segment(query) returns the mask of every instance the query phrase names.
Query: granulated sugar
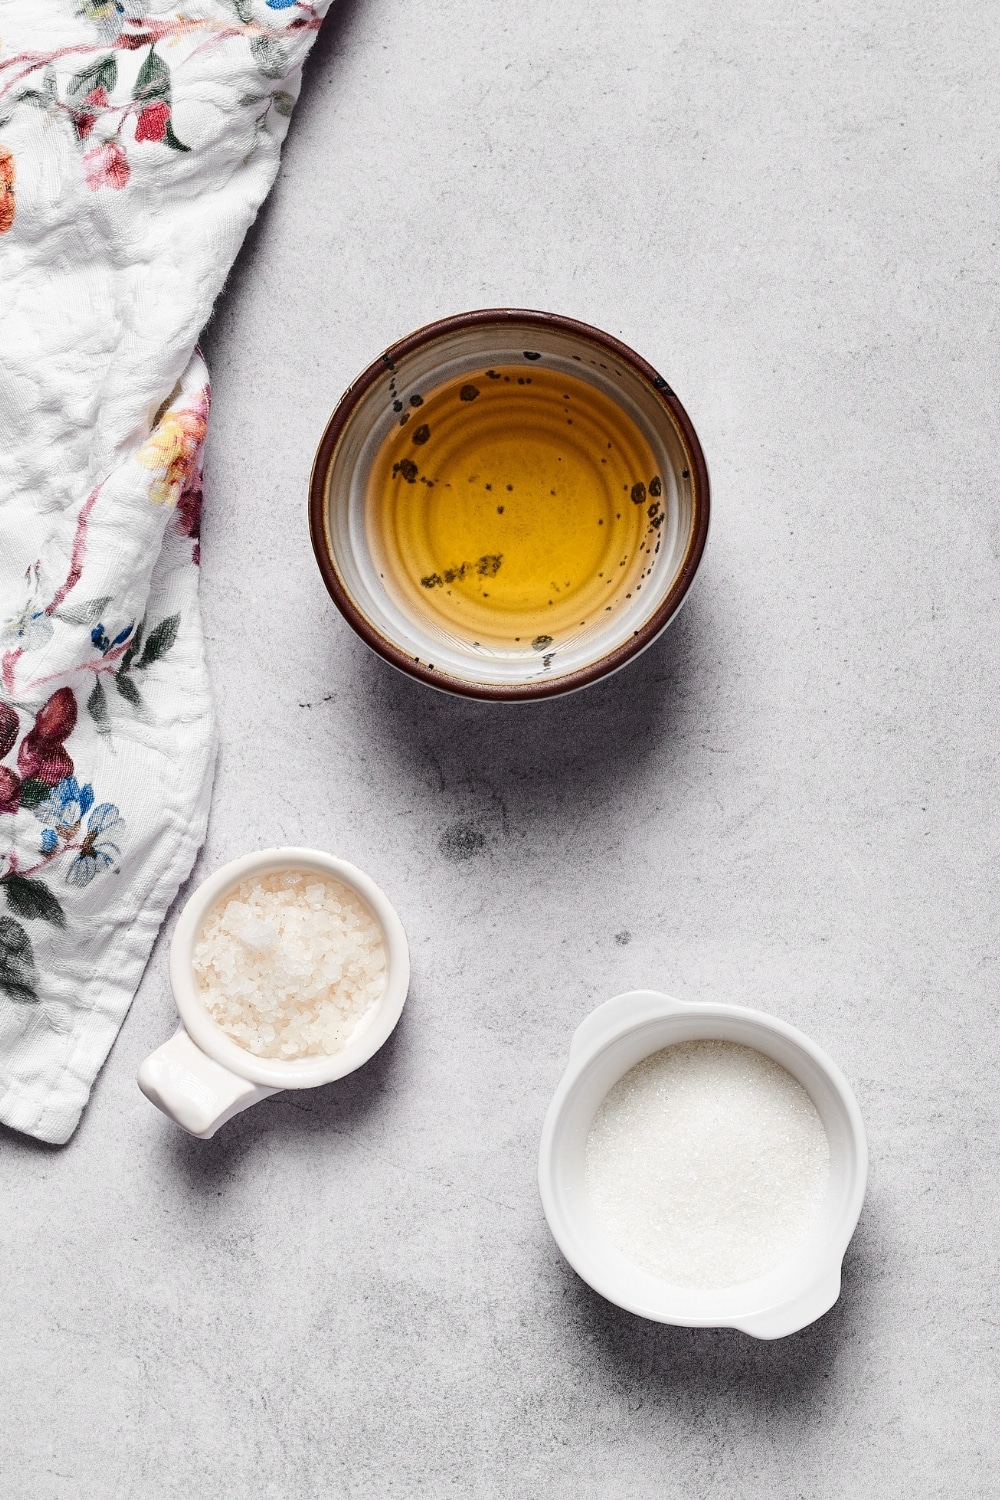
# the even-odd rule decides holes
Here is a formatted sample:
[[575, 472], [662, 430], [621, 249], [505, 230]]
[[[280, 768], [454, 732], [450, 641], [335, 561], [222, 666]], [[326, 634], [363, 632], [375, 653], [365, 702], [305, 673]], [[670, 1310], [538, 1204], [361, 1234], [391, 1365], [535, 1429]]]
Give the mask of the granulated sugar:
[[784, 1259], [815, 1220], [829, 1179], [829, 1145], [822, 1122], [810, 1097], [783, 1067], [754, 1049], [724, 1041], [708, 1040], [678, 1044], [653, 1054], [624, 1075], [604, 1099], [591, 1126], [586, 1147], [586, 1183], [594, 1211], [606, 1234], [626, 1257], [664, 1281], [691, 1288], [725, 1287], [748, 1281]]
[[258, 1056], [285, 1059], [336, 1053], [344, 1046], [360, 1018], [381, 999], [386, 983], [386, 957], [381, 930], [366, 906], [341, 881], [311, 872], [293, 870], [246, 879], [210, 910], [194, 948], [194, 970], [201, 997], [214, 1020], [238, 1044]]

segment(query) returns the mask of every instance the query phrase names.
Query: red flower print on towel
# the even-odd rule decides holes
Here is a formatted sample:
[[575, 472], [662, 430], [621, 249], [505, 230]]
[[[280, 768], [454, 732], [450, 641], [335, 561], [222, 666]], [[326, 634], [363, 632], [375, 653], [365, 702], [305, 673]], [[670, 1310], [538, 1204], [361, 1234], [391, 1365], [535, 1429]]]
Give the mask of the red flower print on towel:
[[136, 142], [150, 141], [155, 142], [163, 141], [167, 131], [171, 113], [170, 107], [165, 102], [155, 102], [145, 107], [138, 116], [135, 133]]
[[20, 800], [21, 780], [13, 770], [5, 766], [0, 766], [0, 813], [14, 813], [18, 811]]
[[19, 717], [16, 710], [9, 704], [5, 702], [0, 702], [0, 759], [5, 758], [15, 744], [19, 731]]
[[[15, 813], [19, 808], [21, 783], [20, 778], [12, 769], [6, 766], [0, 766], [0, 813]], [[17, 739], [20, 721], [17, 711], [8, 703], [0, 702], [0, 759], [4, 758], [12, 749]]]
[[85, 153], [82, 160], [87, 186], [95, 191], [105, 186], [119, 191], [127, 185], [130, 175], [130, 170], [127, 158], [123, 149], [117, 142], [110, 141]]
[[72, 688], [64, 687], [52, 695], [39, 712], [33, 728], [22, 742], [18, 754], [18, 770], [23, 778], [40, 781], [49, 786], [54, 786], [73, 774], [73, 762], [62, 744], [76, 726], [77, 708]]
[[90, 133], [97, 119], [96, 110], [107, 108], [109, 101], [108, 92], [102, 84], [92, 90], [83, 101], [84, 109], [76, 115], [74, 123], [77, 135], [81, 139], [85, 139]]
[[200, 474], [196, 473], [189, 484], [183, 491], [177, 506], [177, 530], [183, 536], [191, 538], [192, 544], [192, 559], [195, 564], [200, 564], [200, 529], [203, 498], [203, 488]]

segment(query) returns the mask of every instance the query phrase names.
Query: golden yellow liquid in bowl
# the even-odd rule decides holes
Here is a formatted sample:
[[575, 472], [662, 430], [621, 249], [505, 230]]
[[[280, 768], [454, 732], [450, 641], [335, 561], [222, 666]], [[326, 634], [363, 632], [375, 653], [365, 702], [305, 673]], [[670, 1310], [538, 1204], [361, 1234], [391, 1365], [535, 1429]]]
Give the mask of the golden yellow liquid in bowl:
[[407, 611], [474, 645], [495, 650], [541, 650], [613, 618], [614, 612], [641, 590], [659, 549], [659, 532], [664, 520], [662, 479], [652, 448], [641, 430], [612, 398], [583, 379], [523, 364], [490, 367], [396, 402], [398, 420], [378, 449], [367, 479], [364, 522], [373, 560], [389, 593]]

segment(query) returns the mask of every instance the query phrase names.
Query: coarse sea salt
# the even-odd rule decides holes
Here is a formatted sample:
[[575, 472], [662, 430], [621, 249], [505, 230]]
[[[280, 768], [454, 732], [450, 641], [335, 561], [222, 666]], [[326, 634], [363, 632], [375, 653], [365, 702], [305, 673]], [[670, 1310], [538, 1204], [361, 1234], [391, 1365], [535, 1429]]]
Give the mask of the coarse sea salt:
[[722, 1040], [703, 1040], [670, 1046], [643, 1060], [616, 1083], [598, 1109], [586, 1141], [586, 1185], [594, 1213], [609, 1239], [627, 1258], [660, 1279], [688, 1288], [719, 1288], [749, 1281], [786, 1259], [817, 1218], [827, 1188], [830, 1166], [829, 1144], [821, 1119], [809, 1095], [783, 1067], [755, 1049]]
[[386, 987], [387, 965], [382, 930], [365, 904], [339, 880], [309, 871], [290, 870], [247, 879], [217, 902], [205, 919], [194, 948], [193, 967], [201, 999], [215, 1022], [240, 1046], [259, 1056], [287, 1060], [339, 1052], [361, 1019], [380, 1001]]

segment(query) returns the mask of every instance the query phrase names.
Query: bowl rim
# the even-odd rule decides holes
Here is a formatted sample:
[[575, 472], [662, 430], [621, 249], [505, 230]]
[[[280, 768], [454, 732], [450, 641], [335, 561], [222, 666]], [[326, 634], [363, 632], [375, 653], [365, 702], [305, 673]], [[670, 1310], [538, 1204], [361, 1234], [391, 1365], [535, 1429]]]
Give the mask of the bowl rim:
[[[846, 1077], [823, 1049], [796, 1027], [771, 1014], [746, 1007], [713, 1002], [680, 1001], [657, 990], [630, 991], [605, 1002], [583, 1020], [572, 1039], [568, 1061], [546, 1113], [539, 1146], [538, 1185], [544, 1214], [556, 1244], [575, 1272], [600, 1295], [637, 1316], [678, 1326], [735, 1328], [760, 1338], [782, 1337], [807, 1325], [828, 1310], [839, 1297], [841, 1264], [860, 1217], [867, 1185], [868, 1147], [861, 1111]], [[801, 1276], [784, 1297], [736, 1314], [694, 1315], [653, 1306], [618, 1286], [613, 1271], [604, 1272], [597, 1259], [577, 1254], [577, 1235], [564, 1215], [557, 1183], [556, 1143], [565, 1110], [573, 1104], [576, 1087], [602, 1055], [623, 1038], [668, 1018], [737, 1021], [745, 1028], [777, 1035], [805, 1054], [824, 1076], [838, 1099], [850, 1136], [854, 1165], [850, 1189], [840, 1220], [839, 1233], [829, 1240], [824, 1257], [809, 1275]], [[719, 1288], [720, 1295], [737, 1289]], [[675, 1288], [680, 1297], [689, 1289]]]
[[[645, 650], [662, 632], [683, 604], [702, 559], [709, 529], [710, 487], [707, 466], [697, 434], [688, 414], [666, 380], [643, 357], [619, 339], [587, 323], [558, 314], [529, 309], [497, 308], [472, 310], [433, 321], [387, 347], [347, 388], [329, 419], [314, 458], [309, 485], [309, 521], [312, 546], [326, 588], [349, 625], [379, 656], [407, 675], [440, 690], [471, 698], [498, 701], [530, 701], [569, 693], [614, 673]], [[480, 683], [435, 671], [418, 662], [375, 627], [354, 602], [341, 577], [328, 540], [326, 496], [327, 479], [337, 445], [360, 400], [377, 380], [395, 369], [396, 361], [441, 337], [471, 328], [508, 325], [568, 333], [616, 357], [648, 384], [671, 415], [689, 453], [692, 493], [693, 523], [684, 559], [666, 595], [649, 619], [625, 641], [589, 665], [555, 679], [515, 684]]]
[[[255, 851], [224, 864], [199, 885], [184, 905], [171, 938], [169, 965], [171, 989], [182, 1024], [198, 1047], [229, 1071], [260, 1085], [280, 1090], [321, 1086], [349, 1074], [367, 1062], [389, 1037], [400, 1017], [409, 988], [409, 960], [407, 940], [400, 918], [385, 893], [365, 872], [343, 859], [321, 850], [289, 845]], [[199, 999], [190, 959], [199, 929], [212, 904], [247, 876], [281, 870], [307, 869], [333, 876], [358, 894], [371, 909], [382, 930], [387, 954], [388, 976], [385, 991], [367, 1026], [335, 1054], [291, 1060], [259, 1057], [242, 1048], [217, 1025]]]

